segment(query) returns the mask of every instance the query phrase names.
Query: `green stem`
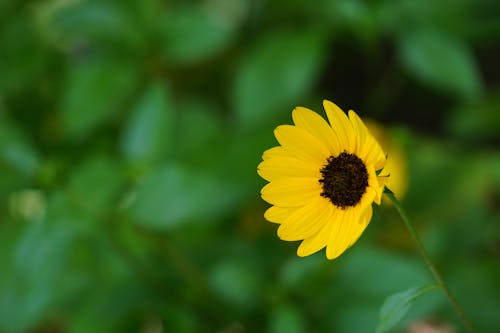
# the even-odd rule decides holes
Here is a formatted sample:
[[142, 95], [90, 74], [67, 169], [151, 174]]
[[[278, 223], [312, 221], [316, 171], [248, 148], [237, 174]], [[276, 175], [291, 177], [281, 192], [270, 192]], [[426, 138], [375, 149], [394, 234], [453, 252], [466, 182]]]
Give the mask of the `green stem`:
[[465, 315], [462, 309], [459, 305], [446, 284], [443, 279], [441, 275], [431, 260], [417, 232], [413, 226], [406, 212], [399, 201], [394, 195], [391, 191], [385, 191], [386, 196], [389, 198], [395, 207], [416, 243], [419, 251], [432, 274], [445, 293], [452, 307], [457, 314], [461, 320], [467, 332], [474, 333], [474, 331], [469, 321]]

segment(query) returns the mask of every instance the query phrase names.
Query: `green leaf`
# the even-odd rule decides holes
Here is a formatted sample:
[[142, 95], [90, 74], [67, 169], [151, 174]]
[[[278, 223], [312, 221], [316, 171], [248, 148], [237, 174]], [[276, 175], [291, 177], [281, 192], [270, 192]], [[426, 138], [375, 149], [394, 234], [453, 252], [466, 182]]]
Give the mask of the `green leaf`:
[[498, 132], [500, 128], [500, 97], [498, 94], [492, 94], [475, 102], [460, 106], [448, 115], [448, 119], [445, 123], [451, 133], [462, 138], [468, 139], [473, 143], [478, 141], [490, 139], [493, 143], [498, 136]]
[[298, 309], [288, 306], [280, 306], [271, 313], [270, 327], [269, 332], [274, 333], [283, 333], [281, 332], [294, 333], [307, 332], [304, 315]]
[[28, 139], [27, 135], [16, 124], [6, 117], [1, 116], [0, 119], [0, 166], [4, 165], [8, 167], [10, 170], [25, 176], [34, 176], [40, 164], [40, 156]]
[[417, 30], [407, 34], [403, 35], [399, 43], [401, 60], [411, 74], [431, 87], [442, 90], [463, 98], [473, 98], [479, 95], [482, 89], [477, 66], [470, 50], [464, 43], [453, 36], [436, 30], [425, 29], [427, 30]]
[[236, 111], [236, 115], [240, 123], [247, 127], [253, 127], [266, 122], [280, 114], [290, 111], [306, 94], [312, 87], [317, 77], [324, 54], [324, 47], [322, 35], [317, 32], [297, 32], [275, 33], [268, 35], [251, 49], [236, 74], [236, 80], [234, 88], [234, 107]]
[[120, 164], [106, 157], [92, 157], [82, 163], [73, 173], [68, 186], [68, 194], [70, 195], [71, 201], [76, 207], [90, 213], [97, 214], [104, 212], [113, 212], [117, 204], [113, 201], [117, 199], [118, 191], [123, 183], [124, 179]]
[[47, 58], [47, 54], [44, 49], [40, 39], [36, 34], [35, 28], [28, 19], [30, 18], [23, 11], [19, 10], [15, 15], [10, 16], [0, 24], [0, 94], [7, 94], [31, 87], [37, 84], [39, 79], [42, 75]]
[[73, 47], [80, 46], [82, 42], [92, 44], [99, 44], [108, 48], [111, 42], [113, 46], [138, 46], [142, 38], [140, 26], [129, 12], [127, 12], [127, 7], [123, 5], [114, 4], [110, 2], [88, 1], [73, 1], [69, 2], [61, 1], [49, 1], [37, 7], [37, 17], [39, 26], [44, 34], [51, 40], [60, 46]]
[[132, 65], [123, 63], [101, 59], [97, 59], [93, 61], [73, 65], [70, 70], [67, 79], [61, 103], [62, 120], [69, 135], [77, 140], [87, 136], [94, 130], [101, 125], [110, 120], [111, 116], [124, 107], [135, 86], [136, 80], [136, 74]]
[[394, 294], [388, 297], [385, 301], [380, 310], [379, 319], [379, 323], [376, 332], [381, 333], [387, 332], [393, 328], [404, 316], [419, 297], [433, 290], [440, 288], [438, 285], [430, 285], [426, 286], [412, 288], [405, 291]]
[[143, 285], [138, 285], [136, 281], [132, 279], [128, 280], [123, 277], [122, 278], [109, 281], [103, 280], [92, 286], [93, 293], [85, 298], [73, 312], [74, 318], [70, 323], [71, 331], [77, 333], [93, 332], [100, 333], [121, 331], [120, 326], [122, 320], [136, 311], [150, 300], [150, 295], [146, 294], [145, 289]]
[[313, 274], [318, 272], [322, 268], [324, 264], [324, 258], [319, 256], [312, 256], [303, 261], [303, 258], [296, 257], [292, 257], [283, 263], [280, 272], [280, 283], [286, 287], [292, 290], [297, 288], [301, 288], [301, 284], [307, 283]]
[[75, 231], [69, 227], [65, 228], [60, 225], [56, 226], [50, 226], [44, 223], [30, 223], [20, 236], [12, 253], [10, 262], [4, 271], [9, 272], [0, 286], [0, 331], [5, 332], [17, 332], [26, 331], [32, 326], [43, 319], [44, 315], [51, 309], [58, 298], [62, 297], [61, 285], [64, 281], [71, 246], [75, 240]]
[[[375, 299], [379, 299], [391, 293], [395, 290], [402, 289], [412, 285], [420, 285], [425, 284], [428, 279], [428, 273], [417, 259], [410, 258], [399, 253], [385, 250], [369, 246], [363, 242], [357, 245], [357, 250], [352, 252], [347, 256], [340, 258], [344, 265], [338, 273], [337, 287], [343, 290], [350, 290], [349, 294], [353, 296], [364, 298], [371, 297]], [[369, 277], [371, 284], [363, 283]], [[391, 276], [385, 273], [390, 270], [392, 272]]]
[[157, 161], [161, 157], [172, 142], [172, 107], [170, 104], [166, 86], [161, 83], [152, 83], [147, 89], [135, 107], [125, 127], [121, 142], [122, 152], [128, 160], [137, 163], [145, 163]]
[[248, 306], [254, 303], [259, 294], [259, 284], [258, 276], [252, 269], [247, 262], [228, 260], [229, 261], [224, 261], [215, 266], [209, 276], [209, 283], [216, 293], [231, 304], [237, 306]]
[[164, 25], [161, 30], [163, 51], [167, 61], [176, 64], [190, 64], [201, 61], [218, 53], [228, 46], [234, 32], [230, 26], [226, 25], [201, 7], [186, 7], [170, 11], [164, 19]]
[[227, 147], [227, 132], [223, 126], [220, 117], [220, 111], [217, 106], [212, 101], [194, 96], [190, 95], [178, 103], [178, 112], [179, 116], [178, 131], [178, 142], [176, 142], [176, 152], [185, 160], [195, 163], [199, 163], [202, 161], [214, 161], [213, 155], [220, 146]]
[[235, 187], [217, 178], [212, 174], [201, 171], [189, 169], [182, 165], [171, 163], [158, 169], [145, 178], [137, 193], [137, 197], [130, 208], [131, 214], [138, 223], [153, 229], [164, 230], [172, 230], [186, 223], [196, 221], [203, 221], [208, 222], [213, 221], [224, 212], [228, 212], [237, 193]]

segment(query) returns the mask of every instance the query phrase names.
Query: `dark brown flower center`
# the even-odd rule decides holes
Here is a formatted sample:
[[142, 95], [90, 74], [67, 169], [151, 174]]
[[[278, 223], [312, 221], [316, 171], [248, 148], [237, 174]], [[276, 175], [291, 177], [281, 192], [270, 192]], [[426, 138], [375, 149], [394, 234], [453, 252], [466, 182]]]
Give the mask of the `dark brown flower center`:
[[323, 190], [321, 196], [327, 198], [335, 205], [343, 209], [354, 206], [359, 203], [368, 185], [368, 175], [366, 167], [364, 163], [360, 158], [353, 154], [348, 153], [344, 151], [336, 157], [332, 156], [329, 157], [325, 166], [320, 170], [322, 177], [319, 181], [322, 185]]

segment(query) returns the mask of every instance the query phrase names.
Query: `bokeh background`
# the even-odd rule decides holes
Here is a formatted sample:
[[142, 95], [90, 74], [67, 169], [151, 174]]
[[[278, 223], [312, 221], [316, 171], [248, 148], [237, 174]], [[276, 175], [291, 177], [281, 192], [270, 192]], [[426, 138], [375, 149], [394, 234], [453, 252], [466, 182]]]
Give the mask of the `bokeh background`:
[[[0, 332], [374, 332], [383, 299], [396, 292], [433, 282], [393, 207], [382, 205], [358, 243], [337, 260], [327, 261], [323, 251], [307, 258], [295, 257], [297, 244], [278, 240], [275, 226], [262, 218], [267, 205], [258, 194], [265, 182], [255, 173], [263, 151], [276, 144], [272, 131], [278, 124], [291, 123], [291, 111], [297, 104], [321, 111], [324, 97], [369, 119], [393, 160], [394, 185], [429, 250], [478, 332], [497, 332], [500, 325], [500, 2], [492, 0], [413, 0], [388, 1], [337, 0], [247, 0], [164, 1], [4, 0], [0, 1]], [[436, 291], [420, 299], [394, 332], [421, 332], [424, 325], [438, 327], [440, 332], [461, 332], [460, 325], [442, 293]]]

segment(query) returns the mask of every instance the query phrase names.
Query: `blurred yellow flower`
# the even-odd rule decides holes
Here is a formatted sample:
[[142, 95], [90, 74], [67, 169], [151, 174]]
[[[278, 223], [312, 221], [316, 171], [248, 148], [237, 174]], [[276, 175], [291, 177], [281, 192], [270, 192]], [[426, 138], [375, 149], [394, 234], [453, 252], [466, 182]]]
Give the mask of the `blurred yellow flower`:
[[[402, 199], [405, 195], [407, 191], [409, 182], [408, 177], [408, 172], [407, 159], [400, 145], [383, 126], [372, 120], [364, 119], [365, 124], [387, 155], [387, 161], [383, 170], [383, 174], [390, 175], [385, 184], [396, 196], [397, 198]], [[383, 203], [390, 203], [390, 200], [383, 199]]]
[[265, 218], [271, 222], [280, 224], [277, 235], [282, 239], [288, 241], [302, 241], [297, 251], [298, 256], [308, 256], [326, 247], [327, 259], [334, 259], [355, 243], [365, 229], [372, 217], [372, 202], [380, 204], [385, 182], [388, 178], [379, 174], [386, 164], [386, 156], [377, 142], [354, 111], [350, 110], [348, 116], [335, 104], [325, 100], [323, 104], [329, 123], [322, 117], [313, 111], [302, 107], [295, 108], [292, 113], [294, 125], [280, 125], [275, 130], [275, 136], [280, 145], [264, 152], [262, 161], [258, 167], [259, 176], [270, 182], [261, 191], [262, 198], [273, 205], [265, 213]]

